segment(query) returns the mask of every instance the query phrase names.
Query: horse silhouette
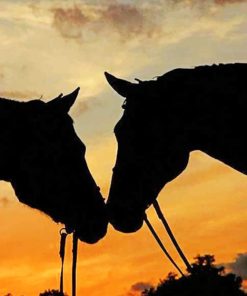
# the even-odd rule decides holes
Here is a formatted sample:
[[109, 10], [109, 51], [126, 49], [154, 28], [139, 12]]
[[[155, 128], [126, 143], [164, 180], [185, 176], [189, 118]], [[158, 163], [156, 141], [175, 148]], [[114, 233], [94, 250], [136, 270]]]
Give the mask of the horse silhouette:
[[78, 87], [74, 92], [65, 96], [61, 95], [46, 103], [40, 100], [32, 100], [28, 102], [21, 102], [0, 98], [0, 179], [11, 183], [20, 202], [46, 213], [56, 222], [64, 223], [68, 232], [76, 231], [80, 240], [89, 243], [95, 243], [107, 233], [107, 220], [105, 204], [98, 188], [88, 169], [84, 156], [86, 148], [76, 134], [73, 125], [73, 121], [67, 113], [75, 101], [79, 91]]
[[246, 82], [247, 64], [236, 63], [236, 64], [223, 64], [208, 66], [199, 66], [192, 69], [175, 69], [152, 81], [141, 81], [137, 79], [138, 83], [132, 83], [115, 77], [105, 72], [107, 80], [114, 90], [126, 99], [123, 106], [124, 110], [123, 116], [116, 125], [114, 130], [118, 144], [118, 149], [116, 162], [113, 172], [109, 197], [107, 203], [110, 221], [117, 230], [124, 232], [135, 232], [142, 226], [145, 210], [157, 197], [164, 185], [178, 176], [187, 167], [190, 151], [200, 150], [245, 174], [247, 173], [247, 145], [246, 138], [247, 86]]

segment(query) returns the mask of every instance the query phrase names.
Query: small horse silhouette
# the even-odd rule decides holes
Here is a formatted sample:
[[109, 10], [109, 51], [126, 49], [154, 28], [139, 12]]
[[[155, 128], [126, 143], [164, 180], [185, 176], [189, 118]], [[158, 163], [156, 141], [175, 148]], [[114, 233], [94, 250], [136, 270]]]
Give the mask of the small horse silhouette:
[[120, 95], [126, 98], [124, 105], [124, 114], [116, 125], [114, 130], [118, 143], [118, 148], [116, 164], [114, 168], [109, 196], [107, 204], [111, 222], [116, 229], [125, 232], [135, 232], [142, 226], [145, 210], [157, 197], [164, 185], [178, 176], [187, 166], [190, 152], [194, 150], [200, 150], [245, 174], [247, 173], [247, 143], [246, 138], [247, 86], [246, 82], [247, 70], [247, 64], [224, 64], [200, 67], [192, 69], [175, 69], [152, 81], [139, 81], [139, 83], [132, 83], [115, 77], [105, 72], [107, 81]]
[[47, 103], [40, 100], [34, 100], [27, 102], [21, 102], [0, 98], [0, 179], [11, 183], [19, 200], [20, 201], [49, 215], [56, 222], [60, 222], [65, 224], [67, 231], [71, 232], [75, 230], [80, 240], [90, 243], [95, 243], [106, 234], [107, 226], [107, 219], [104, 201], [89, 171], [84, 157], [85, 151], [85, 146], [80, 140], [74, 131], [72, 119], [68, 114], [69, 109], [74, 103], [79, 92], [79, 88], [70, 94], [65, 96], [61, 95]]

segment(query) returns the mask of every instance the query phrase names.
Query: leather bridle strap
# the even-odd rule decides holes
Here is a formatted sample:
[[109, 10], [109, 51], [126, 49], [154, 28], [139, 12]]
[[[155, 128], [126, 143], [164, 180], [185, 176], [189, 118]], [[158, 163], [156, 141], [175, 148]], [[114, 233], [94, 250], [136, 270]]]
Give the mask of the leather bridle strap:
[[65, 251], [65, 247], [67, 235], [66, 229], [64, 228], [63, 227], [60, 231], [60, 249], [59, 253], [61, 260], [61, 265], [60, 282], [60, 292], [63, 296], [64, 295], [63, 288], [63, 277], [64, 265]]
[[182, 276], [184, 276], [183, 272], [181, 270], [173, 259], [170, 255], [168, 251], [166, 249], [156, 232], [152, 226], [146, 215], [144, 216], [144, 220], [146, 224], [153, 236], [164, 253], [169, 260], [173, 265], [179, 272]]
[[[61, 235], [60, 242], [60, 249], [59, 253], [61, 260], [61, 264], [60, 283], [60, 291], [61, 295], [64, 295], [63, 276], [64, 267], [65, 249], [67, 235], [68, 235], [65, 228], [62, 228], [60, 231], [60, 237]], [[75, 232], [73, 232], [73, 247], [72, 251], [73, 255], [72, 262], [72, 296], [76, 296], [76, 270], [77, 262], [78, 242], [78, 238]]]
[[156, 199], [153, 203], [154, 208], [158, 216], [166, 230], [172, 242], [181, 258], [185, 264], [187, 268], [187, 269], [190, 273], [192, 270], [192, 268], [186, 257], [183, 252], [175, 238], [175, 237], [172, 232], [171, 228], [169, 227], [168, 223], [165, 218], [161, 210], [157, 200]]
[[72, 251], [73, 255], [72, 264], [72, 296], [76, 296], [76, 272], [77, 260], [78, 244], [78, 238], [75, 232], [73, 232], [73, 247]]

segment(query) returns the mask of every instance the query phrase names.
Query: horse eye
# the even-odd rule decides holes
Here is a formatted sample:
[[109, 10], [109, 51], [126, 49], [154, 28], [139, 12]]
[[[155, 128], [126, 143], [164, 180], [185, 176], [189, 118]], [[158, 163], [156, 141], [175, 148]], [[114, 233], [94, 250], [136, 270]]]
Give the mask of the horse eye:
[[125, 100], [122, 105], [122, 109], [126, 109], [127, 105], [127, 100]]

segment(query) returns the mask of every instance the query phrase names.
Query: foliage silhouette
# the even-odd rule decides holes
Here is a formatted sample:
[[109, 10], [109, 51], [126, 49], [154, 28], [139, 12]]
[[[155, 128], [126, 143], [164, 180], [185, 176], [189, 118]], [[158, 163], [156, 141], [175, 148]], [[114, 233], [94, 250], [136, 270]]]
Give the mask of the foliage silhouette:
[[192, 69], [175, 69], [159, 77], [155, 80], [132, 83], [115, 77], [109, 73], [105, 73], [108, 82], [116, 92], [125, 98], [123, 115], [116, 125], [114, 130], [118, 144], [118, 149], [116, 162], [113, 172], [109, 196], [107, 203], [110, 223], [118, 230], [124, 232], [136, 232], [142, 225], [147, 207], [152, 204], [163, 187], [179, 175], [187, 167], [190, 152], [199, 150], [247, 175], [247, 143], [245, 136], [247, 102], [246, 97], [246, 82], [247, 64], [235, 63], [237, 64], [223, 64], [208, 66], [199, 66]]
[[177, 275], [173, 273], [169, 273], [166, 279], [160, 282], [156, 288], [152, 288], [148, 290], [142, 291], [142, 296], [243, 296], [247, 295], [243, 290], [241, 290], [242, 279], [238, 276], [232, 273], [225, 273], [225, 267], [218, 267], [214, 265], [214, 256], [210, 255], [199, 256], [199, 255], [195, 257], [195, 261], [192, 265], [192, 272], [184, 277], [177, 278]]
[[0, 98], [0, 179], [11, 183], [19, 200], [20, 201], [49, 215], [54, 221], [65, 224], [67, 231], [71, 232], [75, 230], [79, 239], [88, 243], [95, 243], [106, 234], [108, 222], [104, 200], [88, 168], [85, 158], [85, 146], [78, 137], [73, 127], [73, 122], [68, 113], [79, 93], [79, 88], [65, 96], [61, 95], [46, 103], [40, 100], [33, 100], [26, 102], [21, 102]]
[[59, 290], [55, 290], [54, 289], [50, 290], [47, 290], [42, 293], [41, 292], [39, 296], [68, 296], [67, 294], [63, 293], [62, 294]]

